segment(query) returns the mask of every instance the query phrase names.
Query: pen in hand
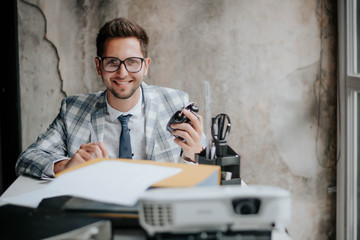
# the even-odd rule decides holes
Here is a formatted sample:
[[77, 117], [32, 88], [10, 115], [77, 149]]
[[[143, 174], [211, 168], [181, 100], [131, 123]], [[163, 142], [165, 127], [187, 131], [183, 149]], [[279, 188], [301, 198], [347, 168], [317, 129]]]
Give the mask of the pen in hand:
[[95, 144], [98, 144], [98, 141], [97, 136], [92, 125], [90, 121], [88, 121], [88, 126], [91, 133], [91, 139], [93, 139]]
[[101, 151], [101, 154], [99, 155], [95, 153], [97, 152], [93, 152], [95, 158], [96, 157], [100, 157], [107, 158], [109, 157], [107, 148], [106, 147], [102, 142], [99, 142], [96, 134], [92, 125], [90, 121], [88, 121], [88, 126], [91, 133], [91, 140], [93, 140], [96, 145], [98, 145]]

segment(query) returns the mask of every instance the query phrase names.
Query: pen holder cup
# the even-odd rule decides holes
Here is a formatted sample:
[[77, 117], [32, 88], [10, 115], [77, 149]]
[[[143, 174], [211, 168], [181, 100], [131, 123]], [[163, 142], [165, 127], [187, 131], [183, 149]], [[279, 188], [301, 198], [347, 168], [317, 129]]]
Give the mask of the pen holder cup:
[[[196, 162], [200, 164], [213, 165], [217, 165], [221, 167], [221, 185], [228, 185], [237, 184], [241, 185], [240, 168], [240, 156], [229, 146], [226, 147], [226, 152], [222, 152], [221, 157], [216, 155], [214, 159], [209, 159], [206, 155], [206, 149], [205, 149], [201, 152], [199, 154], [195, 154], [195, 158]], [[230, 172], [231, 176], [230, 178], [225, 177], [227, 176]]]

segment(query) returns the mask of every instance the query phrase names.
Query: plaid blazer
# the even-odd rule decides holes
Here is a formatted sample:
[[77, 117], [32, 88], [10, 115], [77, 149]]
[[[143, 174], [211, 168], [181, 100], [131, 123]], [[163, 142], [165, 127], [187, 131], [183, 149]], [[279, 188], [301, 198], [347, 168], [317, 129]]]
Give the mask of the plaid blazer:
[[[96, 93], [79, 95], [63, 98], [61, 105], [60, 112], [45, 133], [41, 134], [35, 143], [34, 143], [20, 155], [16, 164], [16, 173], [19, 175], [23, 174], [30, 175], [37, 177], [43, 177], [45, 169], [56, 160], [68, 158], [72, 158], [82, 144], [91, 143], [91, 134], [88, 125], [88, 121], [91, 121], [99, 141], [103, 140], [106, 110], [105, 91]], [[182, 91], [173, 89], [154, 86], [142, 83], [143, 96], [145, 107], [145, 125], [146, 159], [165, 162], [178, 162], [181, 154], [181, 148], [175, 144], [171, 135], [166, 129], [166, 125], [172, 115], [178, 110], [187, 104], [189, 100], [188, 94]], [[205, 147], [205, 140], [203, 135], [203, 144]]]

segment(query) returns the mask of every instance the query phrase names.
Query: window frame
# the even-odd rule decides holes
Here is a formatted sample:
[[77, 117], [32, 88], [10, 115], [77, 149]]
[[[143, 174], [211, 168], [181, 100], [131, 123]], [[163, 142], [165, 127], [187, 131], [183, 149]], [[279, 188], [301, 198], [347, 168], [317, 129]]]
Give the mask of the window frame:
[[358, 167], [358, 126], [358, 100], [360, 97], [360, 69], [357, 69], [357, 52], [356, 5], [356, 0], [338, 0], [338, 41], [339, 45], [338, 60], [338, 132], [338, 152], [337, 175], [337, 239], [357, 239], [358, 234], [357, 229], [358, 175], [357, 169]]

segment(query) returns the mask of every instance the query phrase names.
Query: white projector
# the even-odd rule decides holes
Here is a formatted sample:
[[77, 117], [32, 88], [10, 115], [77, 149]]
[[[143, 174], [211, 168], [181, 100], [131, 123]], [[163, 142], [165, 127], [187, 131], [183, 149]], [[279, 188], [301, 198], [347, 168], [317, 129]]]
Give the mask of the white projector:
[[220, 232], [261, 231], [271, 231], [276, 228], [286, 228], [290, 221], [290, 193], [286, 190], [277, 187], [269, 186], [233, 186], [200, 187], [186, 188], [167, 188], [153, 189], [146, 192], [139, 200], [139, 210], [140, 224], [147, 232], [151, 236], [164, 233], [177, 234], [188, 234], [204, 232]]

